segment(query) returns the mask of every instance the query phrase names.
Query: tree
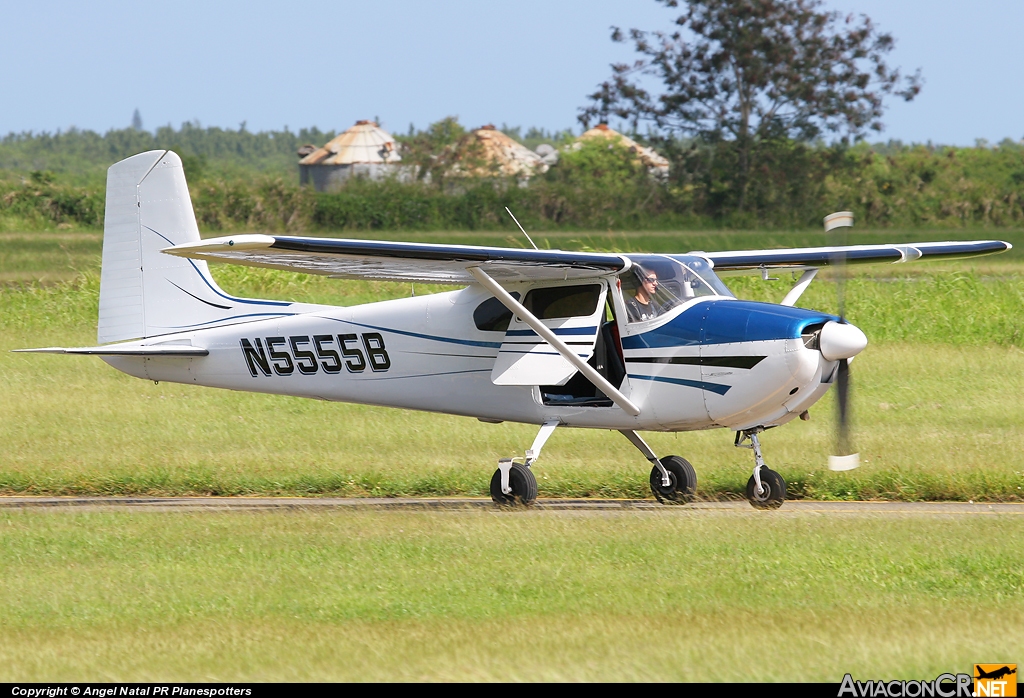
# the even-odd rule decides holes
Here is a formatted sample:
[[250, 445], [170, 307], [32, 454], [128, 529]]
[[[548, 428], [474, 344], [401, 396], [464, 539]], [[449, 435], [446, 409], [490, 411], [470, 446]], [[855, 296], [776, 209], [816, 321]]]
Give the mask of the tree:
[[401, 144], [401, 154], [403, 161], [417, 167], [417, 180], [424, 180], [429, 174], [430, 180], [439, 186], [443, 186], [445, 178], [454, 163], [455, 149], [456, 144], [467, 135], [467, 131], [459, 122], [457, 116], [448, 116], [441, 120], [429, 125], [425, 131], [416, 132], [411, 124], [408, 136], [400, 136], [396, 138]]
[[[892, 94], [911, 101], [921, 89], [920, 71], [906, 78], [884, 61], [896, 43], [890, 34], [879, 33], [869, 18], [823, 11], [821, 0], [657, 0], [670, 8], [682, 7], [673, 32], [629, 30], [628, 37], [641, 57], [632, 64], [612, 64], [613, 75], [588, 97], [592, 103], [580, 110], [579, 121], [586, 127], [594, 118], [606, 122], [611, 115], [630, 121], [635, 129], [643, 121], [665, 135], [695, 137], [707, 143], [728, 143], [736, 152], [738, 209], [744, 210], [751, 170], [760, 145], [778, 139], [814, 140], [829, 132], [859, 141], [867, 129], [882, 130], [883, 97]], [[613, 26], [611, 40], [625, 43], [628, 34]], [[660, 81], [663, 91], [656, 94], [647, 86]]]

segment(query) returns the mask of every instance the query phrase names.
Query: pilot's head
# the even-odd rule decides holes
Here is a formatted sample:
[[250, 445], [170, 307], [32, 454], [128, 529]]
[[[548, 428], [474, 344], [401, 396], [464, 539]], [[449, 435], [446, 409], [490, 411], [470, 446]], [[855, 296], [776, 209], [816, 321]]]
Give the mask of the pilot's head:
[[648, 298], [652, 297], [657, 293], [659, 281], [656, 271], [646, 269], [638, 265], [635, 269], [639, 282], [638, 295], [642, 294]]

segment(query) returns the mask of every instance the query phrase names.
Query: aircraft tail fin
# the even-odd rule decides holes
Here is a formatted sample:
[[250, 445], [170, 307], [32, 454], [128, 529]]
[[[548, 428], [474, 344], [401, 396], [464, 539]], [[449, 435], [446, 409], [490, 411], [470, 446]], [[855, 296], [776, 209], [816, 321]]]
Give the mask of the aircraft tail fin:
[[172, 151], [155, 150], [133, 156], [111, 166], [108, 170], [99, 309], [98, 342], [103, 343], [150, 337], [252, 319], [262, 316], [289, 314], [282, 307], [289, 303], [240, 299], [229, 296], [220, 289], [210, 274], [206, 262], [162, 254], [161, 250], [174, 245], [201, 241], [180, 157]]

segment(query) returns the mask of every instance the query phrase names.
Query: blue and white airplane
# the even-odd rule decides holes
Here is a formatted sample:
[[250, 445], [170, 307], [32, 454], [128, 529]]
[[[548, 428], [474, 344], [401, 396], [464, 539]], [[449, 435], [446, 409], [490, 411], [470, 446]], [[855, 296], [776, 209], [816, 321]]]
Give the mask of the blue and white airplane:
[[[923, 259], [964, 258], [1006, 251], [1011, 245], [997, 241], [948, 242], [663, 255], [595, 253], [243, 234], [201, 240], [179, 156], [157, 149], [114, 164], [108, 171], [97, 347], [29, 349], [36, 352], [96, 355], [115, 368], [138, 378], [472, 416], [484, 422], [511, 421], [539, 425], [539, 434], [523, 456], [500, 460], [491, 480], [491, 497], [500, 504], [530, 504], [538, 497], [532, 469], [548, 439], [557, 427], [614, 429], [626, 436], [651, 463], [650, 485], [659, 502], [672, 503], [692, 500], [698, 483], [692, 464], [677, 456], [658, 457], [637, 432], [727, 428], [736, 433], [736, 444], [752, 447], [755, 463], [746, 494], [755, 508], [778, 508], [787, 496], [783, 478], [765, 466], [758, 434], [806, 414], [868, 344], [864, 333], [838, 316], [793, 307], [819, 268], [838, 263], [902, 263]], [[459, 290], [348, 307], [238, 298], [221, 290], [207, 270], [210, 261], [352, 278], [457, 285]], [[737, 300], [715, 272], [767, 273], [779, 269], [804, 271], [800, 280], [779, 305]], [[852, 225], [852, 214], [840, 213], [826, 218], [826, 228]], [[835, 470], [856, 466], [855, 454], [832, 459]]]

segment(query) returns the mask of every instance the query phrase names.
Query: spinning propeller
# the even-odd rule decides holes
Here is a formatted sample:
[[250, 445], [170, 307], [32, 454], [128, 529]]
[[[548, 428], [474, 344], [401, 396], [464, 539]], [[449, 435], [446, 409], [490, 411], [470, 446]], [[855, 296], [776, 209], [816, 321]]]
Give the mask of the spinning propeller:
[[[850, 383], [849, 358], [839, 358], [836, 376], [836, 390], [838, 406], [838, 415], [836, 455], [829, 455], [828, 468], [834, 471], [844, 471], [853, 469], [859, 466], [859, 453], [854, 451], [850, 433]], [[851, 330], [856, 328], [845, 324], [845, 286], [847, 277], [845, 248], [847, 244], [848, 230], [853, 224], [853, 212], [838, 212], [825, 217], [824, 224], [829, 246], [837, 249], [833, 252], [831, 264], [835, 270], [838, 310], [842, 326]]]

